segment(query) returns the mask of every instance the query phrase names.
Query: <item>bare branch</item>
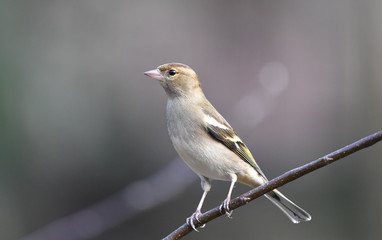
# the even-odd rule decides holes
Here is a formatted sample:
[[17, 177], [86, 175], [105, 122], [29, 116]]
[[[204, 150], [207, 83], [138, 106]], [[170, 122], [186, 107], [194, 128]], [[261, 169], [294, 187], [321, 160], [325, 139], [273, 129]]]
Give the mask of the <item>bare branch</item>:
[[[265, 184], [249, 191], [234, 199], [230, 203], [229, 208], [232, 210], [244, 205], [270, 191], [296, 179], [304, 175], [330, 164], [362, 149], [370, 146], [382, 140], [382, 131], [373, 134], [359, 140], [351, 144], [302, 166], [291, 170], [271, 180]], [[219, 206], [212, 209], [199, 216], [200, 223], [195, 222], [195, 226], [198, 227], [224, 214], [220, 212]], [[189, 233], [193, 230], [187, 223], [185, 223], [166, 237], [163, 240], [173, 240], [180, 239]]]

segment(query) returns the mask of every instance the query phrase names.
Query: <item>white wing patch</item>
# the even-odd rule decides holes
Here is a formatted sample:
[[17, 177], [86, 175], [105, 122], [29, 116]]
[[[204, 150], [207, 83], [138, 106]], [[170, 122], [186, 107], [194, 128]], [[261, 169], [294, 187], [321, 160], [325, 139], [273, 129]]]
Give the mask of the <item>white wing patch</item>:
[[210, 125], [212, 125], [219, 128], [227, 130], [229, 129], [228, 127], [220, 123], [214, 118], [209, 115], [205, 115], [205, 121]]
[[228, 137], [228, 139], [229, 139], [234, 142], [235, 142], [235, 145], [239, 148], [238, 144], [236, 143], [239, 142], [240, 142], [244, 144], [240, 138], [236, 135], [235, 135], [231, 138]]
[[[226, 130], [230, 130], [230, 128], [229, 128], [223, 124], [222, 124], [219, 122], [214, 118], [209, 115], [206, 115], [205, 119], [208, 124], [218, 128]], [[226, 141], [230, 141], [234, 143], [236, 147], [236, 148], [240, 148], [237, 142], [242, 142], [242, 140], [236, 135], [230, 136], [226, 135], [224, 136], [226, 140]]]

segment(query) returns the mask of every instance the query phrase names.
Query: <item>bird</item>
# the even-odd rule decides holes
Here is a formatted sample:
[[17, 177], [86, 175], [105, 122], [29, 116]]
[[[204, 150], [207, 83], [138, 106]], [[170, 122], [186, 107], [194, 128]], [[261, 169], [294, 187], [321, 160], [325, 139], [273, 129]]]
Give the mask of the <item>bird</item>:
[[[187, 65], [180, 63], [166, 63], [152, 70], [144, 72], [144, 74], [158, 81], [165, 91], [167, 96], [166, 114], [168, 131], [173, 147], [186, 164], [200, 177], [203, 193], [195, 212], [185, 221], [196, 231], [195, 223], [200, 222], [199, 218], [204, 201], [211, 188], [211, 180], [229, 181], [230, 185], [227, 196], [220, 206], [221, 211], [230, 216], [232, 212], [229, 206], [233, 189], [236, 182], [255, 188], [267, 182], [268, 180], [256, 162], [248, 148], [230, 125], [206, 98], [197, 75], [194, 70]], [[311, 216], [304, 210], [285, 197], [279, 190], [275, 189], [264, 195], [283, 211], [293, 223], [311, 220]]]

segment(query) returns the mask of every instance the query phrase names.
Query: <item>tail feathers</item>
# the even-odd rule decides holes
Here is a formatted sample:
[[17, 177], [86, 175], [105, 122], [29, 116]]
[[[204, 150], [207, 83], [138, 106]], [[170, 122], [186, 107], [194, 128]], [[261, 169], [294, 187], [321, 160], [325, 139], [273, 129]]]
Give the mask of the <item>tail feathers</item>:
[[298, 223], [301, 221], [309, 221], [311, 220], [311, 216], [305, 211], [287, 198], [281, 193], [277, 190], [273, 190], [273, 191], [266, 194], [265, 196], [270, 200], [284, 212], [290, 219], [293, 223]]

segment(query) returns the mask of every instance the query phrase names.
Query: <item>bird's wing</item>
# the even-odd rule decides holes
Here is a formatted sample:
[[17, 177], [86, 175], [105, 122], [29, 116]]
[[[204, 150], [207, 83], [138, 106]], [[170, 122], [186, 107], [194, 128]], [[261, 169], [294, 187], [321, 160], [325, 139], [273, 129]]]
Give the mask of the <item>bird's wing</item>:
[[238, 137], [226, 120], [211, 106], [202, 108], [205, 114], [206, 118], [206, 128], [209, 134], [216, 140], [223, 144], [237, 155], [243, 160], [250, 164], [253, 167], [266, 179], [266, 177], [257, 164], [249, 150], [242, 140]]

